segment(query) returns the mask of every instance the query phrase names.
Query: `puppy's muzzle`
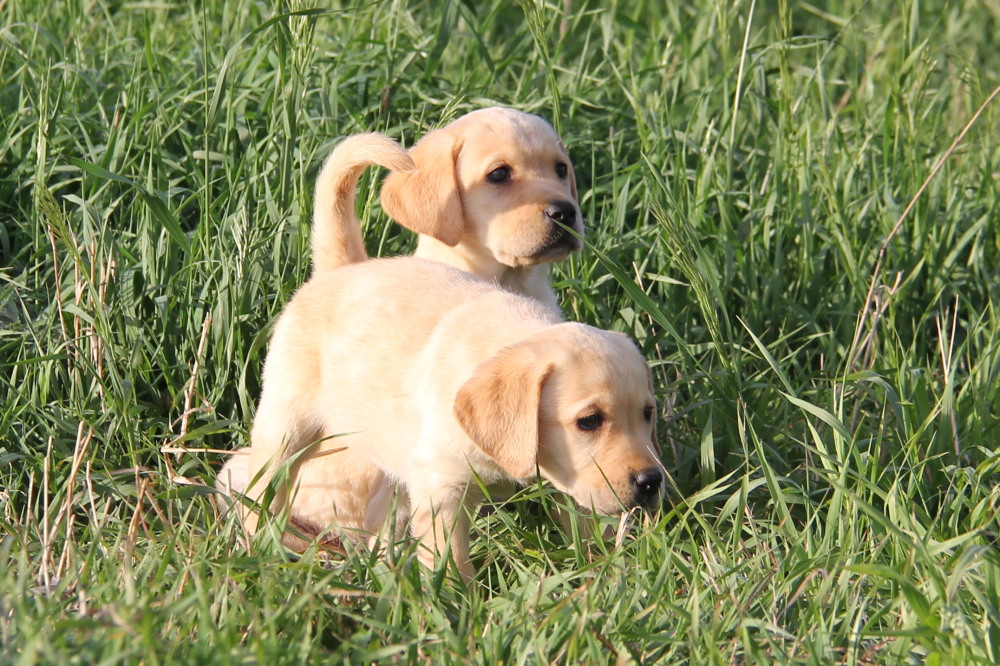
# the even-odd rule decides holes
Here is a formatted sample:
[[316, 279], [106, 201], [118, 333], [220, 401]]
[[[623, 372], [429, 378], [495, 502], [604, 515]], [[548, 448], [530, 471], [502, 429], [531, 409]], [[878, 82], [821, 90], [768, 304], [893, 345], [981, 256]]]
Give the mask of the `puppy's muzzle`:
[[576, 217], [576, 208], [570, 201], [560, 200], [551, 203], [545, 210], [545, 214], [548, 219], [563, 225], [571, 227], [575, 227]]
[[651, 467], [634, 474], [631, 478], [631, 482], [635, 504], [646, 508], [650, 508], [656, 505], [660, 495], [660, 489], [663, 482], [663, 475], [659, 467]]
[[573, 229], [579, 236], [580, 232], [576, 207], [571, 201], [559, 200], [550, 203], [544, 210], [545, 219], [551, 224], [551, 230], [543, 245], [536, 250], [532, 256], [538, 258], [548, 255], [561, 255], [579, 250], [581, 246], [580, 240], [566, 228]]

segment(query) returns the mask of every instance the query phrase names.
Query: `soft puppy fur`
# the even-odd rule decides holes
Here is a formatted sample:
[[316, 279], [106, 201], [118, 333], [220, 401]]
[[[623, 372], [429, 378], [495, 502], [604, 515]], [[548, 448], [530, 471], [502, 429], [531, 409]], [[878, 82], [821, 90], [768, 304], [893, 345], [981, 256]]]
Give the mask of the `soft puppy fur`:
[[[275, 466], [306, 450], [289, 467], [289, 483], [276, 494], [271, 511], [287, 510], [294, 524], [320, 535], [327, 530], [377, 532], [387, 516], [392, 489], [398, 489], [409, 509], [411, 534], [422, 541], [422, 560], [430, 562], [447, 547], [465, 578], [474, 574], [469, 558], [467, 510], [481, 499], [476, 476], [488, 487], [511, 482], [525, 484], [540, 475], [584, 507], [607, 515], [657, 502], [662, 478], [654, 434], [655, 407], [648, 366], [627, 336], [563, 321], [551, 307], [438, 263], [410, 257], [361, 262], [316, 275], [291, 300], [276, 326], [264, 371], [263, 391], [252, 431], [249, 460], [231, 463], [220, 477], [241, 476], [230, 487], [259, 500]], [[251, 532], [257, 527], [257, 515], [244, 511], [243, 518]]]
[[[415, 256], [448, 264], [553, 305], [557, 302], [550, 285], [548, 263], [562, 260], [580, 248], [583, 229], [574, 170], [564, 146], [552, 126], [538, 116], [511, 109], [495, 107], [470, 112], [445, 127], [428, 133], [404, 156], [397, 143], [396, 154], [389, 157], [387, 143], [372, 143], [378, 155], [370, 160], [391, 169], [380, 190], [383, 210], [397, 222], [420, 235]], [[358, 225], [351, 212], [338, 207], [348, 200], [342, 191], [318, 187], [314, 220], [314, 268], [317, 273], [365, 258]], [[364, 135], [376, 142], [378, 135]]]
[[365, 168], [378, 165], [391, 171], [414, 172], [417, 167], [409, 155], [398, 142], [378, 133], [350, 135], [339, 143], [326, 159], [317, 180], [314, 199], [314, 214], [312, 227], [313, 275], [349, 264], [367, 260], [368, 256], [364, 246], [360, 223], [355, 214], [357, 182]]
[[[532, 266], [513, 282], [486, 270], [490, 284], [448, 267], [412, 259], [380, 260], [350, 267], [367, 259], [354, 206], [356, 182], [364, 168], [377, 164], [397, 173], [418, 173], [417, 164], [397, 142], [375, 133], [349, 136], [329, 155], [317, 182], [314, 227], [314, 276], [289, 305], [278, 323], [264, 374], [264, 389], [251, 436], [252, 446], [232, 457], [217, 477], [217, 487], [228, 495], [244, 494], [259, 502], [276, 468], [292, 459], [289, 482], [280, 487], [269, 509], [288, 512], [291, 530], [282, 537], [288, 546], [301, 551], [312, 537], [366, 537], [382, 529], [397, 490], [402, 490], [398, 514], [404, 522], [412, 505], [411, 531], [429, 546], [421, 552], [426, 562], [448, 542], [463, 575], [471, 576], [464, 506], [479, 501], [473, 472], [489, 483], [530, 480], [539, 472], [586, 507], [606, 513], [655, 501], [660, 483], [648, 371], [634, 346], [623, 336], [561, 322], [542, 265]], [[534, 117], [503, 110], [489, 110], [481, 115], [521, 120], [545, 134], [546, 123]], [[256, 530], [258, 516], [237, 503], [239, 513], [250, 533]], [[471, 271], [459, 250], [449, 263], [446, 249], [443, 261]], [[564, 238], [553, 243], [571, 249], [579, 245]], [[576, 401], [568, 398], [576, 390], [590, 397]], [[536, 287], [532, 300], [509, 292], [529, 293]], [[549, 249], [549, 259], [563, 251]]]

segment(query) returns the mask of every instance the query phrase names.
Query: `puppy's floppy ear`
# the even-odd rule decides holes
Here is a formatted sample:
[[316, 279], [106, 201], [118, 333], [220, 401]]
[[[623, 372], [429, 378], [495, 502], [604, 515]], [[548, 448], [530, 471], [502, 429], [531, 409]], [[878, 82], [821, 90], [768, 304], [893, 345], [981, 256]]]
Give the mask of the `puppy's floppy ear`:
[[522, 342], [499, 352], [490, 359], [477, 366], [472, 377], [459, 389], [454, 406], [455, 416], [473, 442], [514, 478], [525, 478], [535, 475], [539, 435], [539, 413], [542, 387], [554, 367], [552, 362], [540, 357], [533, 343]]
[[381, 191], [381, 205], [387, 215], [403, 226], [417, 233], [433, 237], [450, 246], [455, 246], [464, 234], [465, 220], [455, 172], [455, 163], [461, 147], [461, 140], [446, 131], [436, 130], [425, 136], [408, 152], [416, 165], [416, 170], [411, 172], [393, 171], [384, 180]]

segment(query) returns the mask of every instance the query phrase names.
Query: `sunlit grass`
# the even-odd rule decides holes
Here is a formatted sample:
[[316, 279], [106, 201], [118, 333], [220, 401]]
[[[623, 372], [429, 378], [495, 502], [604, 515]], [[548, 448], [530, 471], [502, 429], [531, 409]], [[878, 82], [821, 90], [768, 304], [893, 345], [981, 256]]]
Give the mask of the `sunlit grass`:
[[[544, 2], [307, 4], [9, 2], [0, 9], [0, 653], [10, 663], [412, 661], [498, 663], [1000, 663], [1000, 559], [997, 555], [1000, 464], [1000, 112], [995, 101], [974, 115], [1000, 84], [1000, 13], [992, 2], [660, 3]], [[417, 566], [410, 541], [340, 557], [289, 554], [265, 535], [252, 542], [219, 510], [209, 488], [227, 450], [247, 444], [270, 324], [309, 273], [311, 189], [320, 164], [338, 138], [359, 131], [382, 131], [407, 142], [469, 109], [503, 103], [541, 114], [558, 126], [575, 163], [590, 248], [553, 271], [566, 316], [635, 336], [654, 367], [670, 499], [659, 513], [637, 520], [616, 547], [556, 529], [550, 515], [561, 501], [535, 486], [476, 522], [472, 554], [481, 572], [470, 586]], [[370, 253], [409, 252], [414, 239], [381, 216], [375, 172], [358, 192]]]

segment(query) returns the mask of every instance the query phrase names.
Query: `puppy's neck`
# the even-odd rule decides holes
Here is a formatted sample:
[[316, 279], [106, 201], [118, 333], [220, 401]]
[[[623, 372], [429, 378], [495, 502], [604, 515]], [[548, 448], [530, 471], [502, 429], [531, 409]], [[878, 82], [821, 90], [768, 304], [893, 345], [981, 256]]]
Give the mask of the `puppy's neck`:
[[432, 237], [421, 235], [414, 256], [423, 259], [434, 261], [452, 266], [487, 280], [495, 282], [504, 288], [512, 292], [525, 295], [558, 309], [556, 297], [549, 283], [549, 263], [512, 267], [501, 263], [490, 253], [484, 249], [478, 252], [462, 244], [451, 247]]

